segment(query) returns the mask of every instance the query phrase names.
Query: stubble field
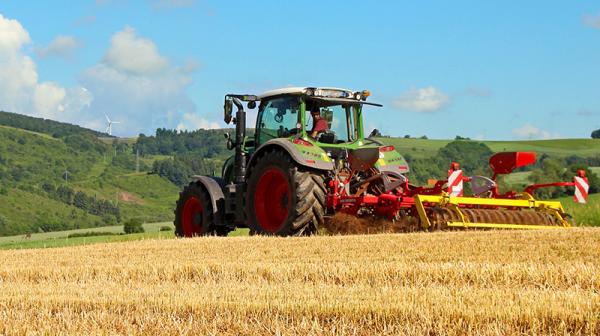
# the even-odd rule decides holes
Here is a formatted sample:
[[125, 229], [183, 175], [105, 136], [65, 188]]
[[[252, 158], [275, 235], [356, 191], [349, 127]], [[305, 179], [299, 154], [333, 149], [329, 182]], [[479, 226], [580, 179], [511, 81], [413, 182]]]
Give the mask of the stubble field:
[[360, 334], [458, 335], [463, 334], [600, 334], [600, 229], [573, 229], [569, 230], [527, 231], [450, 232], [353, 236], [323, 236], [300, 238], [245, 237], [154, 240], [37, 250], [0, 251], [0, 334]]

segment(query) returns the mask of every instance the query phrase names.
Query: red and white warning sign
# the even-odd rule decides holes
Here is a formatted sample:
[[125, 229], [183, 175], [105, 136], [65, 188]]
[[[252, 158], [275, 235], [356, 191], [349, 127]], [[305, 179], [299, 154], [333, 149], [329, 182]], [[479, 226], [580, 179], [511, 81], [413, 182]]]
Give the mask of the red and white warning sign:
[[463, 196], [463, 174], [461, 169], [453, 170], [452, 169], [448, 171], [448, 180], [447, 184], [448, 188], [448, 194], [451, 196]]
[[585, 204], [588, 196], [589, 184], [589, 182], [587, 178], [586, 178], [584, 174], [582, 178], [582, 176], [575, 176], [574, 179], [575, 186], [575, 190], [573, 198], [576, 202], [580, 203]]

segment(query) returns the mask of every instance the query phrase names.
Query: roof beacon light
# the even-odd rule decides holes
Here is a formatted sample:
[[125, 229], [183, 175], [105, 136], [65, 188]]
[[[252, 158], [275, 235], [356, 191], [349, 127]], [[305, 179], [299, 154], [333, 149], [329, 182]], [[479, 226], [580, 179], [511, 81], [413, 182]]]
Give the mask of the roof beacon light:
[[366, 101], [367, 97], [370, 96], [370, 91], [366, 90], [362, 90], [364, 91], [358, 91], [353, 94], [354, 99], [359, 100]]
[[371, 94], [369, 90], [363, 90], [361, 94], [362, 96], [362, 100], [366, 100]]

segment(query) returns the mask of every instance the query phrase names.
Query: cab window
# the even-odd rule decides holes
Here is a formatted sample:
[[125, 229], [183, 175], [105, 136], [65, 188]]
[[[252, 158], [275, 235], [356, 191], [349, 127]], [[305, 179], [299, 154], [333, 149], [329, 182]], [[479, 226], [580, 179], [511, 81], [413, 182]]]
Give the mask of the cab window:
[[[358, 134], [355, 123], [356, 113], [356, 107], [349, 105], [330, 105], [328, 106], [322, 106], [318, 107], [322, 118], [326, 119], [328, 126], [328, 130], [325, 132], [331, 134], [335, 137], [334, 143], [350, 142], [354, 141], [357, 137]], [[307, 110], [305, 119], [307, 132], [310, 133], [313, 128], [313, 124], [314, 122], [311, 115], [311, 112]]]
[[264, 102], [260, 104], [257, 122], [257, 138], [259, 145], [271, 139], [275, 138], [288, 137], [299, 132], [299, 101], [297, 97], [279, 97]]

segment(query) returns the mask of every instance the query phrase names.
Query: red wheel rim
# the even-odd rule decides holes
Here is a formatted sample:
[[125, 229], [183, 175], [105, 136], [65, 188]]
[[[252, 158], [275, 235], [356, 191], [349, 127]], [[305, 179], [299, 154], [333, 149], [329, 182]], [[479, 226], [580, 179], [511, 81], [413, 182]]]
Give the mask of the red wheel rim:
[[182, 223], [183, 225], [183, 233], [185, 237], [190, 237], [198, 235], [202, 233], [203, 222], [203, 218], [202, 214], [203, 210], [202, 205], [196, 197], [192, 196], [185, 203], [183, 209]]
[[257, 184], [254, 197], [254, 209], [258, 224], [264, 231], [274, 233], [281, 229], [287, 218], [292, 200], [290, 196], [290, 192], [287, 179], [284, 173], [280, 170], [276, 168], [270, 168], [261, 176]]

